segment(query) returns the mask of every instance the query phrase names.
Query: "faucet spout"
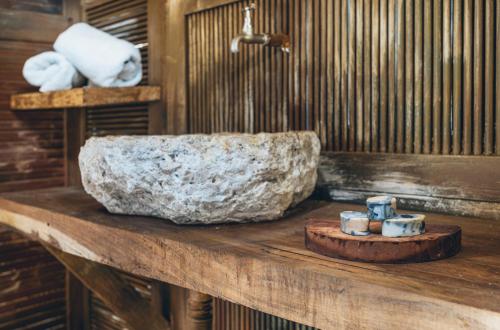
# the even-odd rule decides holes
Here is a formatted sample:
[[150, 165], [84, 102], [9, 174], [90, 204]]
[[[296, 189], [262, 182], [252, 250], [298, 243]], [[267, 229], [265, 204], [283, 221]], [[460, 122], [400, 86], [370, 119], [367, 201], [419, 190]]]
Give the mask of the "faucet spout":
[[231, 53], [238, 53], [239, 51], [239, 45], [243, 36], [241, 35], [236, 36], [238, 37], [233, 38], [231, 42], [231, 46], [230, 49]]
[[252, 44], [269, 45], [272, 37], [266, 34], [255, 34], [249, 35], [245, 34], [241, 34], [232, 39], [231, 46], [231, 53], [235, 53], [239, 52], [239, 46], [241, 43], [246, 44]]
[[239, 47], [241, 43], [248, 44], [258, 44], [266, 46], [277, 47], [281, 49], [284, 53], [289, 53], [290, 45], [290, 40], [288, 36], [283, 34], [255, 34], [253, 28], [253, 15], [256, 7], [253, 3], [243, 9], [244, 15], [244, 25], [241, 33], [232, 39], [230, 49], [232, 53], [239, 53]]

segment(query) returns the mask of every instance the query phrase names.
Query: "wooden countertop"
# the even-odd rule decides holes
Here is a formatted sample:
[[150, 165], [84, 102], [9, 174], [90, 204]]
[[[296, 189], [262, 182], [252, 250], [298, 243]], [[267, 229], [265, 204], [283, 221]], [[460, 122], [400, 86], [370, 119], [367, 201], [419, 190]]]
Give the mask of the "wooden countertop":
[[285, 219], [267, 223], [238, 225], [196, 226], [179, 226], [156, 218], [112, 215], [85, 193], [75, 188], [59, 188], [27, 192], [4, 194], [0, 200], [0, 222], [69, 253], [118, 268], [131, 273], [160, 280], [205, 293], [288, 319], [324, 329], [337, 328], [375, 328], [398, 327], [426, 329], [433, 328], [500, 328], [500, 234], [499, 221], [428, 214], [428, 220], [433, 223], [458, 224], [463, 228], [463, 251], [453, 258], [429, 263], [400, 265], [367, 264], [327, 258], [309, 251], [304, 246], [303, 225], [308, 218], [336, 216], [341, 210], [363, 208], [347, 204], [308, 202]]

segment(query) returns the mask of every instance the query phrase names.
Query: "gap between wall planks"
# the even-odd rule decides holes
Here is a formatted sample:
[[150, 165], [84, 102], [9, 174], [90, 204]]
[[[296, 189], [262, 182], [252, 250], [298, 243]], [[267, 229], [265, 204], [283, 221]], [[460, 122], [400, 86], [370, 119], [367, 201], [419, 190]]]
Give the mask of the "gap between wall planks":
[[[493, 0], [464, 1], [451, 6], [451, 0], [434, 1], [410, 0], [405, 2], [392, 0], [313, 0], [309, 1], [257, 0], [256, 28], [258, 32], [288, 32], [292, 38], [291, 55], [285, 55], [274, 49], [246, 46], [236, 55], [228, 53], [228, 45], [231, 38], [241, 31], [242, 22], [241, 7], [249, 2], [245, 0], [191, 13], [175, 7], [178, 18], [168, 26], [186, 26], [183, 37], [177, 34], [171, 41], [184, 41], [186, 49], [176, 51], [175, 59], [180, 77], [168, 84], [173, 89], [183, 87], [186, 79], [186, 91], [173, 91], [169, 102], [171, 119], [179, 118], [188, 132], [244, 131], [249, 132], [311, 129], [318, 133], [326, 150], [388, 152], [426, 154], [500, 155], [499, 135], [500, 109], [497, 94], [500, 90], [498, 37], [500, 6]], [[181, 64], [180, 56], [186, 56], [185, 65]]]

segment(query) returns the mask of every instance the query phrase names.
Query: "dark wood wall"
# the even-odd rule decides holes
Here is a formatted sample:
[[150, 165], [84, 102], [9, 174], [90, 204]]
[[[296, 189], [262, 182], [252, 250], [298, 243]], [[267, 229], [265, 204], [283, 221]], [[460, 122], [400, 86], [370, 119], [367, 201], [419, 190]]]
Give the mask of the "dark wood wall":
[[188, 51], [187, 76], [188, 127], [190, 132], [244, 131], [250, 132], [306, 129], [315, 130], [320, 137], [325, 150], [428, 154], [500, 155], [500, 102], [496, 96], [499, 92], [500, 52], [498, 48], [500, 11], [498, 0], [459, 1], [385, 0], [256, 0], [257, 8], [255, 23], [257, 32], [287, 32], [292, 38], [291, 54], [287, 55], [270, 48], [242, 46], [242, 51], [236, 55], [229, 53], [229, 42], [242, 28], [242, 9], [249, 1], [244, 0], [191, 14], [187, 18], [186, 44]]
[[49, 49], [51, 45], [41, 42], [28, 42], [17, 40], [0, 40], [0, 177], [0, 192], [56, 186], [64, 186], [64, 134], [63, 113], [59, 111], [22, 113], [10, 111], [9, 106], [10, 94], [31, 89], [24, 80], [21, 73], [23, 65], [26, 59], [35, 54]]
[[[61, 186], [65, 184], [64, 117], [63, 111], [29, 112], [20, 113], [9, 110], [10, 94], [33, 90], [22, 78], [22, 68], [25, 60], [36, 54], [50, 49], [57, 34], [66, 28], [71, 21], [75, 8], [67, 0], [63, 6], [62, 0], [24, 1], [16, 1], [2, 0], [0, 4], [0, 192], [34, 189], [48, 187]], [[0, 329], [64, 329], [66, 325], [65, 273], [64, 267], [51, 256], [41, 245], [3, 227], [0, 230]]]

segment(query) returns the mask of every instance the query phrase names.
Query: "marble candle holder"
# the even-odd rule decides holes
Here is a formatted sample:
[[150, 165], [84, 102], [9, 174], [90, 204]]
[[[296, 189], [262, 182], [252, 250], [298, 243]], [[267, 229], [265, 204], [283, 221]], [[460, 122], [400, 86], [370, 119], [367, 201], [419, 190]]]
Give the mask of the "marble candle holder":
[[367, 203], [368, 213], [352, 211], [345, 211], [340, 213], [341, 223], [340, 229], [343, 233], [355, 236], [366, 236], [372, 234], [380, 234], [387, 237], [404, 237], [421, 235], [425, 233], [425, 216], [420, 214], [404, 214], [400, 215], [396, 214], [396, 208], [397, 202], [396, 198], [389, 196], [375, 196], [367, 199]]
[[396, 199], [390, 196], [378, 196], [374, 197], [368, 198], [366, 202], [368, 210], [368, 218], [372, 221], [383, 221], [387, 219], [395, 216], [396, 212], [395, 213], [396, 205]]
[[357, 236], [365, 236], [370, 234], [369, 227], [369, 220], [366, 213], [361, 212], [349, 211], [344, 211], [340, 213], [341, 223], [341, 231], [347, 234]]
[[402, 214], [390, 219], [386, 219], [383, 223], [382, 228], [382, 235], [388, 237], [404, 237], [420, 235], [425, 233], [425, 215], [417, 214]]

